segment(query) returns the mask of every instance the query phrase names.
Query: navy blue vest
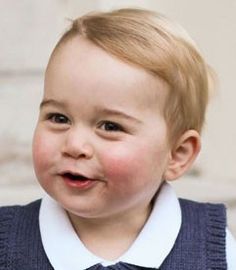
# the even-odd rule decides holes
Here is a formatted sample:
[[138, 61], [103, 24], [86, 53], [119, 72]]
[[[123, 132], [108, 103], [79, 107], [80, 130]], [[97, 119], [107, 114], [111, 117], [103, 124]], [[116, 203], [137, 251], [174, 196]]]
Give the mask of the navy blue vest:
[[[227, 269], [225, 246], [225, 237], [226, 217], [224, 205], [198, 203], [186, 200], [180, 199], [180, 203], [182, 211], [182, 226], [174, 247], [159, 269], [164, 270], [222, 270]], [[40, 237], [38, 216], [41, 201], [39, 200], [24, 206], [0, 207], [0, 270], [53, 270], [53, 269], [44, 251]], [[104, 267], [99, 264], [89, 268], [91, 270], [109, 269], [120, 270], [129, 270], [148, 269], [146, 268], [120, 262], [112, 266]]]

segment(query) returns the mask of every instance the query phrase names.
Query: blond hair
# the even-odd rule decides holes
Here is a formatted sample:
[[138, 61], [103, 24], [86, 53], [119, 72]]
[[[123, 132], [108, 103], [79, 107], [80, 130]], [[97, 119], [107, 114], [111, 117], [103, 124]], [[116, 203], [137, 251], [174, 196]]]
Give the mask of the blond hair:
[[137, 9], [121, 9], [108, 12], [103, 12], [91, 13], [76, 19], [72, 23], [71, 28], [65, 33], [57, 44], [56, 48], [69, 39], [77, 35], [81, 35], [109, 53], [128, 63], [134, 64], [161, 78], [168, 83], [169, 89], [164, 110], [164, 116], [168, 126], [169, 136], [170, 142], [175, 142], [181, 134], [190, 129], [197, 130], [200, 134], [204, 123], [205, 113], [209, 96], [209, 87], [210, 69], [197, 49], [194, 43], [182, 27], [172, 22], [162, 15], [152, 11]]

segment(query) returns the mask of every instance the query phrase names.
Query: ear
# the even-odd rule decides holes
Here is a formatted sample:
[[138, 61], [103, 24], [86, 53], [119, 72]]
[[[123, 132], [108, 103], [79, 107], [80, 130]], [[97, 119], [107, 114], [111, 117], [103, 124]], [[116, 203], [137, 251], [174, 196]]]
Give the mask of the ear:
[[169, 180], [174, 180], [178, 178], [184, 174], [191, 166], [194, 161], [198, 155], [201, 148], [201, 145], [200, 136], [198, 132], [194, 130], [188, 130], [183, 134], [177, 142], [172, 150], [167, 168], [164, 174], [164, 179], [168, 181]]

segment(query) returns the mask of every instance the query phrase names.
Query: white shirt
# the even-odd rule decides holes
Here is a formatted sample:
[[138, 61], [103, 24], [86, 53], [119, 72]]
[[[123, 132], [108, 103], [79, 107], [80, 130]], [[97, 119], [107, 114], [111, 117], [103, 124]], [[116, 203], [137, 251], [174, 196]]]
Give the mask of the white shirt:
[[[169, 184], [164, 184], [161, 189], [155, 202], [153, 209], [149, 218], [139, 235], [127, 252], [115, 261], [107, 261], [91, 253], [83, 244], [74, 230], [64, 209], [54, 200], [47, 196], [42, 201], [39, 217], [39, 223], [41, 236], [44, 249], [51, 264], [55, 270], [82, 270], [90, 267], [96, 264], [100, 263], [104, 266], [112, 265], [120, 261], [145, 267], [155, 268], [159, 268], [170, 252], [175, 243], [177, 237], [181, 226], [181, 211], [179, 202], [173, 189]], [[226, 234], [226, 247], [228, 270], [236, 270], [236, 242], [231, 234], [227, 229]], [[155, 246], [155, 249], [150, 248], [150, 246]], [[158, 231], [156, 225], [158, 221]], [[156, 250], [160, 251], [157, 254]]]

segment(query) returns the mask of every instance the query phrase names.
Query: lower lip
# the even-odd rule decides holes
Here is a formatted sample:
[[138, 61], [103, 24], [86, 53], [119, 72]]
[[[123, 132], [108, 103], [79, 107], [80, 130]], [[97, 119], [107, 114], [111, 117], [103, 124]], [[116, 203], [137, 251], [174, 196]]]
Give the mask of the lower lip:
[[69, 186], [75, 188], [82, 190], [85, 190], [91, 188], [95, 185], [97, 181], [95, 180], [90, 180], [90, 179], [83, 181], [74, 181], [69, 178], [65, 177], [63, 177], [64, 182]]

